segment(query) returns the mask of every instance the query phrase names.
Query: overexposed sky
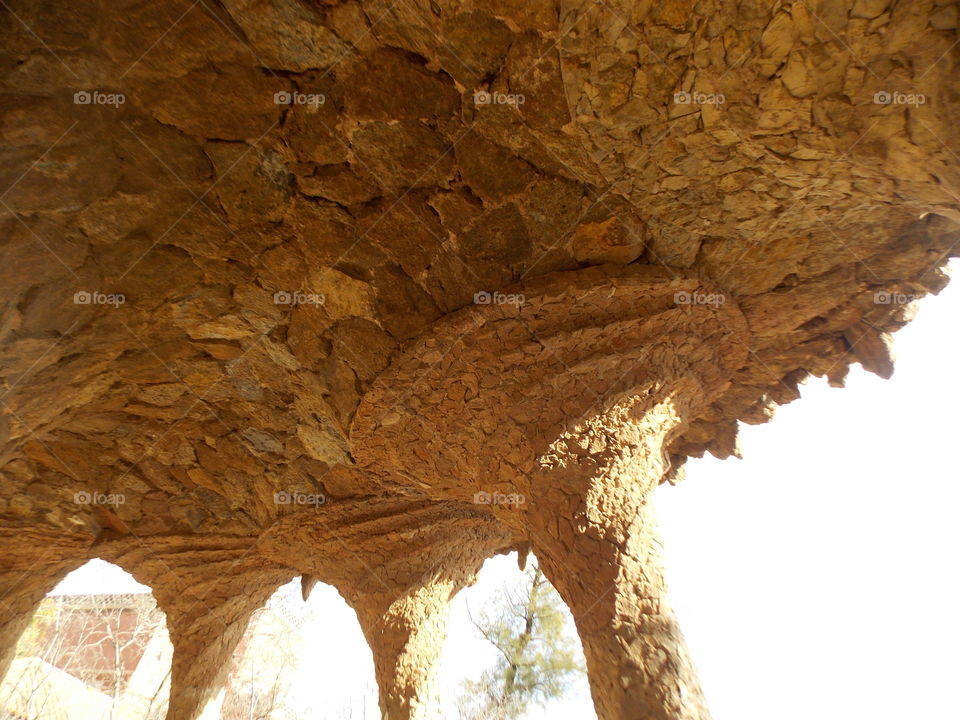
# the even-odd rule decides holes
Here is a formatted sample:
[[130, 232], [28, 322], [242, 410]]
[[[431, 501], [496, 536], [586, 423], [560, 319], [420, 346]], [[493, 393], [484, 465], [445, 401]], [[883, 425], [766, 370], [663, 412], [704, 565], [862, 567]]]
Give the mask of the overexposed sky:
[[687, 482], [659, 489], [657, 499], [666, 547], [671, 596], [698, 667], [715, 720], [849, 720], [960, 719], [956, 690], [960, 685], [960, 469], [957, 462], [960, 395], [956, 380], [960, 330], [960, 282], [935, 296], [923, 299], [915, 321], [895, 335], [898, 359], [894, 377], [887, 382], [853, 367], [845, 389], [830, 389], [823, 380], [810, 380], [799, 400], [780, 409], [768, 425], [741, 428], [744, 461], [706, 459], [690, 462]]
[[[781, 408], [771, 423], [741, 429], [744, 460], [690, 460], [684, 483], [660, 488], [657, 495], [673, 601], [698, 668], [715, 720], [849, 720], [960, 719], [955, 689], [960, 685], [960, 497], [957, 422], [960, 394], [955, 381], [960, 331], [960, 285], [923, 300], [915, 322], [896, 335], [898, 359], [894, 378], [886, 382], [853, 367], [845, 389], [829, 389], [824, 381], [812, 379], [796, 402]], [[317, 610], [303, 665], [310, 689], [324, 707], [338, 707], [369, 691], [373, 681], [372, 660], [353, 614], [333, 588], [317, 586], [311, 599]], [[467, 603], [474, 609], [505, 579], [519, 572], [513, 556], [488, 560], [478, 584], [462, 592], [454, 604], [441, 675], [448, 700], [452, 700], [462, 677], [477, 675], [492, 654], [476, 636], [466, 616]], [[89, 565], [64, 581], [57, 592], [129, 592], [132, 579], [102, 563]], [[528, 720], [589, 720], [594, 717], [585, 683], [579, 683], [564, 700], [531, 715]], [[366, 717], [376, 720], [378, 712], [371, 706]]]

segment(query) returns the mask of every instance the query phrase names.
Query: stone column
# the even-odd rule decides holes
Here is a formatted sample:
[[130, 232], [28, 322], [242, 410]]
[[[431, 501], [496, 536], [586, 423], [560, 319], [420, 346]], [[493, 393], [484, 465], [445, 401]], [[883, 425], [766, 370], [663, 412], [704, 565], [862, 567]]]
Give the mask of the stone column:
[[668, 468], [661, 447], [680, 417], [672, 400], [641, 408], [642, 401], [635, 399], [568, 433], [555, 444], [550, 460], [538, 473], [533, 485], [544, 489], [529, 516], [531, 539], [542, 568], [567, 603], [575, 619], [584, 650], [594, 702], [599, 720], [708, 720], [709, 713], [676, 619], [667, 604], [659, 543], [650, 495]]
[[[373, 656], [383, 720], [436, 720], [440, 718], [439, 662], [446, 636], [450, 602], [459, 590], [473, 583], [485, 559], [508, 545], [510, 537], [470, 510], [463, 509], [459, 523], [444, 523], [438, 526], [425, 525], [417, 537], [407, 539], [407, 551], [383, 552], [354, 556], [344, 564], [352, 567], [349, 580], [340, 582], [337, 586], [354, 609]], [[358, 559], [378, 555], [389, 558], [384, 565], [372, 566]]]
[[421, 587], [392, 600], [387, 593], [367, 598], [356, 606], [358, 619], [373, 655], [383, 720], [433, 720], [439, 717], [439, 688], [438, 683], [439, 659], [446, 635], [450, 600], [459, 588], [449, 581], [440, 580]]

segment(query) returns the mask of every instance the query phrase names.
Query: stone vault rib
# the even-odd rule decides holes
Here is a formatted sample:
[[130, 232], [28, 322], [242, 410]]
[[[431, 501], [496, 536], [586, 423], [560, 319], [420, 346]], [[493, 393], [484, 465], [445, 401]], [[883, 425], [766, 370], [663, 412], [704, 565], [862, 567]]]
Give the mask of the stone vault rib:
[[[516, 498], [502, 505], [483, 505], [521, 540], [527, 538], [574, 615], [584, 644], [597, 711], [605, 718], [707, 718], [705, 705], [673, 615], [666, 604], [649, 493], [671, 471], [667, 445], [686, 423], [727, 388], [732, 374], [746, 360], [746, 323], [738, 308], [701, 280], [644, 268], [598, 268], [549, 276], [503, 291], [523, 301], [510, 305], [482, 305], [451, 316], [401, 354], [365, 395], [350, 435], [358, 463], [370, 471], [386, 473], [385, 484], [407, 484], [440, 500], [476, 501], [476, 492]], [[714, 301], [687, 305], [679, 301], [692, 295]], [[483, 447], [502, 448], [496, 456], [484, 456]]]

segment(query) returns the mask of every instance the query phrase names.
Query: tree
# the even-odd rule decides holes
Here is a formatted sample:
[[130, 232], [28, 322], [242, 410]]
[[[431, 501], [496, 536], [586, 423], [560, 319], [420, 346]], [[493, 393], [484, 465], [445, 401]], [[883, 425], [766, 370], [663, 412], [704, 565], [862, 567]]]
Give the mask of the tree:
[[517, 720], [534, 704], [540, 705], [562, 696], [571, 681], [585, 672], [582, 652], [568, 630], [565, 607], [557, 592], [534, 563], [516, 585], [503, 587], [482, 610], [476, 620], [471, 614], [470, 619], [480, 633], [498, 652], [496, 663], [484, 671], [478, 680], [469, 680], [464, 683], [459, 705], [462, 720]]

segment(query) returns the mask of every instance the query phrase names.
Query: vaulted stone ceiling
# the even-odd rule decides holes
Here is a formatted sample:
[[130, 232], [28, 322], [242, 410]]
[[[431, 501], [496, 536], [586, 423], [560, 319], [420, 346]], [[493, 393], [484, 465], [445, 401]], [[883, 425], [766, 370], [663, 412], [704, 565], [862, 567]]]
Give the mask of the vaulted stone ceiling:
[[154, 588], [176, 644], [170, 719], [193, 718], [213, 691], [250, 612], [280, 584], [300, 573], [335, 584], [354, 607], [374, 652], [384, 714], [392, 719], [428, 715], [447, 601], [493, 553], [532, 548], [578, 619], [600, 718], [706, 718], [706, 710], [663, 593], [648, 492], [661, 481], [677, 481], [687, 456], [735, 454], [737, 422], [764, 423], [810, 373], [840, 385], [851, 362], [888, 377], [892, 370], [889, 334], [910, 320], [908, 299], [941, 290], [958, 235], [958, 4], [953, 0], [653, 1], [501, 0], [172, 0], [168, 2], [7, 0], [0, 14], [4, 71], [0, 118], [2, 465], [0, 480], [0, 651], [9, 651], [43, 593], [90, 556], [111, 559]]

